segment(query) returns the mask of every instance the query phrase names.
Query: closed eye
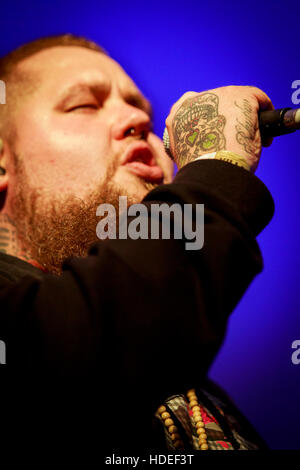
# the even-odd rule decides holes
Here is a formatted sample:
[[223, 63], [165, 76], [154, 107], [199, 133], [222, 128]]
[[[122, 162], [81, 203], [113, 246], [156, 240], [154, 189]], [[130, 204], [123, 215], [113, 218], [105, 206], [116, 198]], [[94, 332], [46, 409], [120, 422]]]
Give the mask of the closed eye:
[[91, 104], [86, 103], [88, 104], [85, 104], [74, 106], [67, 110], [66, 112], [69, 112], [78, 110], [83, 109], [81, 110], [88, 109], [86, 110], [92, 109], [97, 110], [98, 108], [99, 107], [95, 104], [89, 103]]

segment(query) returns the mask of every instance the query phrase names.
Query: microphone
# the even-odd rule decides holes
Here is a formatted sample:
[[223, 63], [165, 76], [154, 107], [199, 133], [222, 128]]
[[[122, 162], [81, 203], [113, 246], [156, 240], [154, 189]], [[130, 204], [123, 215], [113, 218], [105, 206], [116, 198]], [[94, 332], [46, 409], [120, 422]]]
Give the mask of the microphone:
[[262, 111], [259, 114], [259, 127], [262, 137], [274, 137], [287, 134], [294, 132], [300, 128], [300, 109], [293, 109], [288, 107], [276, 110]]
[[[293, 109], [288, 107], [275, 110], [263, 111], [259, 111], [259, 128], [262, 138], [270, 138], [295, 132], [295, 131], [300, 129], [300, 109]], [[163, 136], [163, 141], [165, 148], [167, 154], [173, 159], [170, 150], [170, 143], [167, 128], [165, 128]]]

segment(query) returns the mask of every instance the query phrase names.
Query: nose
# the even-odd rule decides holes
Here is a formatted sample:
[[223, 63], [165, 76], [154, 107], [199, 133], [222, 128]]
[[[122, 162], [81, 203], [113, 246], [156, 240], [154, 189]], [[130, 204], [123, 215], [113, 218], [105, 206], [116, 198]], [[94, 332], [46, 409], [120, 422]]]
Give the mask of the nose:
[[117, 140], [121, 140], [129, 136], [137, 136], [146, 139], [148, 134], [151, 129], [151, 120], [149, 115], [144, 111], [129, 104], [124, 102], [124, 103], [119, 104], [115, 107], [114, 114], [115, 115], [111, 130], [112, 132], [112, 137]]

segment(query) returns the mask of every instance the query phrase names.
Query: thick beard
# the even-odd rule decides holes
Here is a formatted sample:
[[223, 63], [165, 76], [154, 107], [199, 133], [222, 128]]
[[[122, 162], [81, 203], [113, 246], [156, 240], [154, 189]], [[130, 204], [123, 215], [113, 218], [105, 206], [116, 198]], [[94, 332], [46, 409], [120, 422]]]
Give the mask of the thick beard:
[[[117, 228], [119, 215], [119, 196], [127, 196], [128, 206], [140, 201], [138, 197], [128, 194], [126, 190], [111, 182], [117, 168], [115, 164], [110, 166], [104, 179], [95, 190], [91, 190], [85, 195], [84, 200], [72, 195], [64, 197], [46, 193], [41, 189], [36, 189], [31, 187], [21, 159], [15, 155], [17, 182], [17, 189], [15, 195], [12, 199], [12, 207], [15, 225], [22, 250], [33, 260], [38, 262], [43, 269], [52, 273], [61, 274], [63, 262], [70, 257], [86, 257], [91, 245], [99, 240], [96, 234], [96, 226], [100, 219], [96, 214], [96, 208], [103, 203], [109, 203], [115, 207], [117, 216]], [[148, 191], [156, 186], [145, 182], [145, 187]]]

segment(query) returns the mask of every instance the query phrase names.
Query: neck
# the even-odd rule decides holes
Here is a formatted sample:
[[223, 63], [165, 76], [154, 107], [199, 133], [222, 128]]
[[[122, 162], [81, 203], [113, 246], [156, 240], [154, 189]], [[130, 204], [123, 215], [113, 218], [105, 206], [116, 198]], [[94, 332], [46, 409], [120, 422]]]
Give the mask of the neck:
[[17, 231], [13, 219], [6, 213], [4, 214], [0, 214], [0, 252], [10, 255], [14, 256], [23, 260], [44, 271], [44, 268], [34, 259], [33, 259], [27, 251], [23, 249], [20, 241], [18, 237]]

